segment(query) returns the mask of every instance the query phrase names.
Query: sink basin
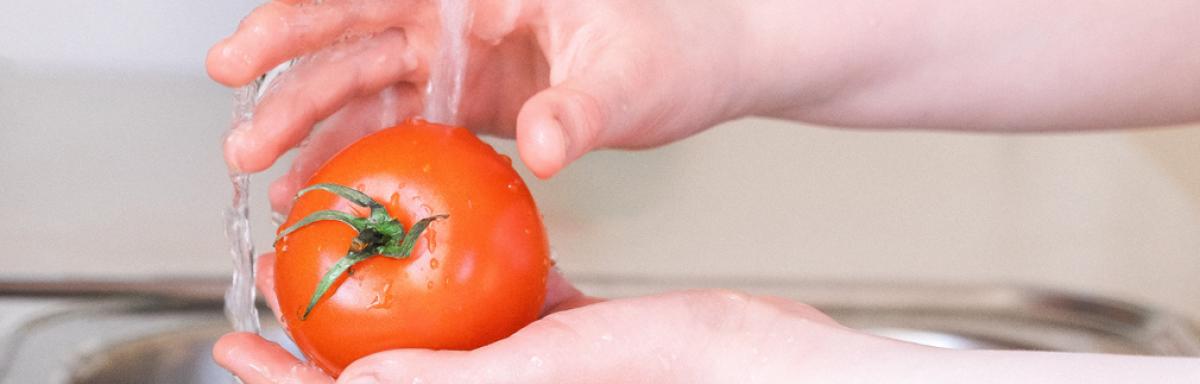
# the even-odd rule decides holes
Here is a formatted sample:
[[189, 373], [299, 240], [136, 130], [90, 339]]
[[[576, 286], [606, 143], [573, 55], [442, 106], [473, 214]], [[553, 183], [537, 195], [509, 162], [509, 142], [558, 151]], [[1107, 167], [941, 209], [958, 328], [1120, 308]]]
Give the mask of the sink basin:
[[[1125, 302], [1019, 287], [723, 281], [715, 280], [642, 280], [623, 278], [585, 277], [573, 279], [587, 292], [600, 296], [620, 297], [691, 288], [722, 287], [792, 298], [814, 305], [846, 325], [888, 337], [947, 348], [1044, 350], [1175, 356], [1200, 356], [1200, 334], [1194, 322]], [[46, 282], [0, 283], [0, 383], [199, 383], [232, 382], [229, 375], [211, 361], [210, 350], [214, 340], [229, 329], [222, 310], [223, 279], [161, 282]], [[263, 317], [264, 335], [296, 352], [273, 320]]]

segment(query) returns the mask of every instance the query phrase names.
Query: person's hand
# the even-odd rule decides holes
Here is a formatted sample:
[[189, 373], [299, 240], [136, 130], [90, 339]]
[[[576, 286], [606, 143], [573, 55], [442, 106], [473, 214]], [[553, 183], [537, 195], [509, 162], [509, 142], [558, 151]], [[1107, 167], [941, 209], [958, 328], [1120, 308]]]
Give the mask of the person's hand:
[[[548, 281], [545, 316], [509, 337], [473, 351], [442, 351], [407, 349], [380, 352], [350, 364], [336, 382], [342, 383], [725, 383], [1050, 383], [1073, 382], [1104, 383], [1148, 382], [1193, 383], [1200, 379], [1200, 359], [1014, 351], [957, 351], [925, 347], [868, 335], [842, 326], [811, 307], [784, 299], [717, 290], [680, 292], [637, 298], [603, 301], [583, 295], [555, 272]], [[214, 345], [214, 360], [249, 384], [331, 383], [335, 380], [316, 367], [302, 362], [279, 346], [250, 333], [230, 333]], [[270, 307], [278, 314], [273, 287], [273, 254], [262, 255], [257, 283]]]
[[[606, 147], [637, 148], [660, 145], [745, 113], [737, 70], [745, 58], [739, 52], [739, 1], [644, 0], [560, 1], [540, 0], [473, 0], [474, 15], [468, 29], [469, 60], [460, 115], [462, 124], [483, 133], [516, 137], [521, 158], [539, 177], [548, 177], [590, 150]], [[231, 87], [246, 84], [272, 67], [296, 57], [304, 57], [272, 87], [258, 105], [252, 122], [232, 132], [225, 142], [226, 160], [235, 169], [254, 173], [270, 166], [280, 155], [304, 141], [317, 121], [327, 121], [307, 142], [289, 174], [272, 186], [272, 199], [281, 211], [297, 188], [323, 161], [348, 143], [393, 121], [420, 114], [431, 65], [436, 65], [439, 22], [435, 1], [413, 0], [329, 0], [317, 5], [273, 1], [251, 12], [233, 35], [212, 46], [206, 63], [211, 78]]]
[[[586, 383], [644, 382], [669, 383], [788, 382], [798, 372], [815, 379], [848, 372], [886, 357], [927, 351], [931, 349], [865, 335], [841, 326], [810, 306], [778, 298], [752, 296], [726, 291], [689, 291], [639, 298], [603, 301], [583, 296], [556, 274], [549, 281], [546, 315], [510, 337], [479, 349], [471, 351], [397, 350], [373, 354], [350, 365], [337, 380], [341, 383]], [[319, 369], [302, 362], [277, 345], [249, 333], [232, 333], [219, 340], [214, 349], [215, 360], [249, 384], [282, 383], [329, 383], [334, 381]], [[273, 255], [267, 254], [260, 259], [258, 283], [268, 303], [277, 314], [272, 284]]]

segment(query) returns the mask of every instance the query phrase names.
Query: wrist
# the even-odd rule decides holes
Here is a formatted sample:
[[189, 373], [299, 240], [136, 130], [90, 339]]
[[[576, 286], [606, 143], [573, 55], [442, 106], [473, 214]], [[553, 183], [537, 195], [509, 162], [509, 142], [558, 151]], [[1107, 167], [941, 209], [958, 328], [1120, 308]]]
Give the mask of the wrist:
[[747, 64], [742, 70], [746, 83], [751, 90], [750, 101], [754, 108], [747, 114], [791, 119], [835, 125], [853, 125], [856, 117], [847, 115], [844, 107], [858, 96], [884, 83], [897, 72], [910, 65], [914, 33], [912, 23], [916, 10], [901, 4], [856, 0], [835, 2], [821, 1], [766, 0], [748, 3], [745, 15], [746, 35], [743, 54]]

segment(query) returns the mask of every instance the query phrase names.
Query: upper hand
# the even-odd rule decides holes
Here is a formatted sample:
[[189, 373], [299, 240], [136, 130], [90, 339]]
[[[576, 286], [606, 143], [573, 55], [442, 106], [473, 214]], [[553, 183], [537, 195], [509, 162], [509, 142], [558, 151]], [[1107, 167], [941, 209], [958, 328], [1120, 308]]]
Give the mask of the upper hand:
[[[746, 113], [735, 69], [739, 64], [735, 11], [738, 2], [712, 0], [701, 6], [690, 0], [610, 0], [581, 2], [542, 0], [473, 0], [474, 15], [468, 34], [469, 59], [460, 114], [462, 124], [484, 133], [515, 137], [522, 160], [540, 177], [549, 177], [591, 149], [606, 147], [636, 148], [663, 144]], [[251, 123], [232, 132], [225, 144], [227, 162], [235, 169], [254, 173], [270, 166], [281, 154], [309, 138], [289, 174], [271, 188], [276, 208], [282, 210], [297, 187], [328, 157], [355, 139], [402, 118], [419, 114], [437, 49], [439, 29], [436, 2], [416, 0], [330, 0], [317, 5], [276, 1], [263, 5], [248, 16], [233, 35], [212, 46], [206, 64], [211, 77], [228, 86], [244, 85], [281, 62], [303, 56], [262, 98]], [[308, 138], [314, 124], [324, 119], [325, 127]]]
[[[342, 383], [369, 382], [477, 383], [651, 382], [658, 383], [790, 382], [800, 375], [819, 383], [822, 378], [843, 379], [863, 365], [894, 356], [922, 353], [930, 349], [861, 334], [841, 326], [809, 306], [777, 298], [754, 296], [725, 291], [690, 291], [638, 298], [602, 301], [584, 296], [555, 274], [548, 285], [546, 316], [503, 340], [473, 351], [437, 351], [412, 349], [385, 351], [363, 358], [347, 367], [337, 381]], [[233, 333], [222, 338], [213, 350], [216, 361], [250, 384], [281, 383], [329, 383], [335, 381], [316, 368], [301, 362], [280, 347], [249, 333]], [[259, 287], [274, 310], [272, 254], [260, 258]]]

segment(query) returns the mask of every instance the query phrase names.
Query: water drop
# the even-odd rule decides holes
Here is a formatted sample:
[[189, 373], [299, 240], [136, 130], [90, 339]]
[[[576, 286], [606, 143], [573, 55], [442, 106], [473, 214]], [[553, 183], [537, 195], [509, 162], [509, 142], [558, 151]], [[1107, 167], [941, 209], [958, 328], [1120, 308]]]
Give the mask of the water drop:
[[498, 154], [499, 158], [507, 164], [510, 165], [512, 164], [512, 160], [509, 156], [502, 154]]
[[434, 282], [432, 281], [428, 281], [426, 287], [428, 288], [426, 289], [432, 290], [434, 287]]
[[506, 186], [509, 190], [514, 191], [516, 191], [518, 187], [519, 186], [515, 183], [511, 182]]
[[399, 207], [400, 203], [400, 196], [398, 192], [394, 192], [391, 196], [389, 200], [390, 205], [393, 207]]
[[421, 204], [420, 207], [424, 212], [426, 216], [428, 216], [432, 215], [433, 211], [431, 207], [429, 205], [425, 204]]
[[429, 265], [430, 269], [436, 269], [439, 267], [439, 263], [438, 259], [434, 258], [431, 258], [429, 262]]
[[427, 237], [427, 241], [426, 248], [430, 253], [435, 252], [437, 245], [436, 237], [437, 233], [431, 226], [426, 229], [425, 236]]

